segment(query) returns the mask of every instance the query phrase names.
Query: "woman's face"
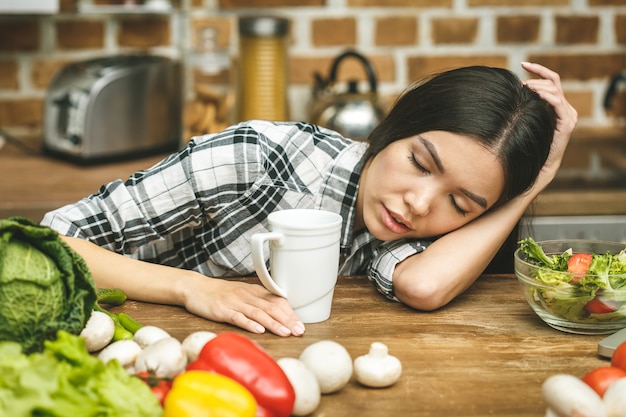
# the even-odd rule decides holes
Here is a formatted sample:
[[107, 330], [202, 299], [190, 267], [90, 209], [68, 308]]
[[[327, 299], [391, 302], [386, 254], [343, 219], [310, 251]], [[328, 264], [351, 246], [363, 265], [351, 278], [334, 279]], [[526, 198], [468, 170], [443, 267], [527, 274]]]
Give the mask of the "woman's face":
[[429, 131], [413, 137], [396, 141], [386, 147], [366, 165], [361, 176], [357, 207], [356, 229], [364, 226], [379, 240], [395, 240], [405, 238], [423, 238], [436, 236], [456, 229], [481, 215], [497, 201], [502, 192], [504, 183], [502, 166], [497, 157], [470, 137], [443, 131]]

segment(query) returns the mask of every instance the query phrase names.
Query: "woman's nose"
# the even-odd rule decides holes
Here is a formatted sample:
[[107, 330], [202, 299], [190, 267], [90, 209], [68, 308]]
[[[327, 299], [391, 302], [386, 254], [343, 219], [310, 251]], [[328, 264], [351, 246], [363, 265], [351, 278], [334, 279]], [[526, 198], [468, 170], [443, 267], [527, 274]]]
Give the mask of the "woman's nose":
[[410, 208], [411, 213], [417, 216], [424, 216], [428, 214], [430, 210], [431, 204], [431, 199], [430, 195], [426, 192], [415, 192], [407, 194], [406, 200]]

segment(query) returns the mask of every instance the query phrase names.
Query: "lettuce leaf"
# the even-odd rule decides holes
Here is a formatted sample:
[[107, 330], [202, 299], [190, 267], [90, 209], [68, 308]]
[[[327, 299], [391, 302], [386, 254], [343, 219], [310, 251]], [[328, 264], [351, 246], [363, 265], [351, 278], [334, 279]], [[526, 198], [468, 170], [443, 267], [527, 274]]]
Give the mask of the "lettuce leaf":
[[28, 354], [23, 353], [19, 344], [15, 342], [0, 342], [0, 414], [15, 417], [66, 417], [70, 416], [93, 417], [120, 417], [124, 416], [149, 417], [160, 417], [163, 412], [156, 397], [144, 382], [126, 372], [117, 361], [111, 361], [105, 364], [88, 353], [83, 339], [64, 331], [59, 331], [55, 341], [46, 341], [43, 352]]
[[[530, 294], [535, 301], [543, 306], [545, 310], [557, 316], [579, 323], [591, 323], [603, 321], [623, 320], [626, 313], [626, 301], [624, 293], [626, 289], [626, 248], [619, 253], [614, 255], [610, 253], [600, 254], [592, 254], [592, 260], [589, 270], [582, 279], [574, 279], [574, 274], [567, 272], [567, 262], [572, 255], [572, 250], [566, 250], [562, 254], [546, 255], [541, 247], [531, 238], [527, 238], [519, 242], [520, 250], [526, 254], [528, 262], [539, 267], [532, 270], [533, 277], [538, 281], [547, 285], [549, 289], [541, 287], [530, 287]], [[584, 307], [597, 296], [615, 302], [618, 308], [614, 313], [590, 314]]]

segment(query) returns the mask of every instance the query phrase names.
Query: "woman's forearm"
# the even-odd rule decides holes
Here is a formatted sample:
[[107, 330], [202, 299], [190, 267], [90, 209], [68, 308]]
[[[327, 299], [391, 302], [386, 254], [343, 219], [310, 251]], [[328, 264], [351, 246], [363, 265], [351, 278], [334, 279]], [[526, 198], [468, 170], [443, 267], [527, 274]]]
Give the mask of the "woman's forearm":
[[178, 305], [186, 308], [190, 313], [219, 322], [227, 322], [255, 333], [261, 333], [268, 330], [280, 336], [299, 335], [304, 334], [304, 327], [286, 299], [272, 294], [260, 285], [237, 281], [232, 281], [204, 276], [197, 272], [154, 264], [129, 258], [107, 250], [82, 239], [62, 236], [65, 241], [84, 259], [94, 278], [98, 288], [121, 288], [130, 299], [154, 303]]
[[198, 274], [192, 271], [188, 271], [132, 259], [100, 247], [86, 240], [72, 237], [61, 236], [85, 261], [91, 273], [98, 288], [118, 288], [123, 290], [131, 299], [156, 303], [184, 305], [184, 298], [181, 282]]

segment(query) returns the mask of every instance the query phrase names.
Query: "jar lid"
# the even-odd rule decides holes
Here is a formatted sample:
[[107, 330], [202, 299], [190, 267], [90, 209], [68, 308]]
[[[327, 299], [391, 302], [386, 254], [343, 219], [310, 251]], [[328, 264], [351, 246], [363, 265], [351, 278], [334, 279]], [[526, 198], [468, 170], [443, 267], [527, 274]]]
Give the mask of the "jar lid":
[[273, 36], [281, 36], [286, 34], [288, 29], [288, 20], [285, 18], [270, 16], [251, 16], [247, 17], [240, 17], [239, 22], [239, 33], [243, 35], [262, 36], [266, 37]]

